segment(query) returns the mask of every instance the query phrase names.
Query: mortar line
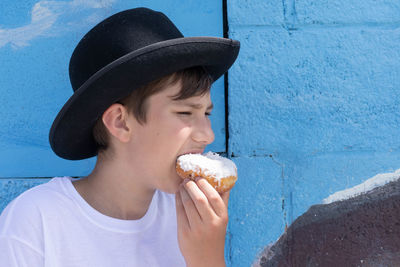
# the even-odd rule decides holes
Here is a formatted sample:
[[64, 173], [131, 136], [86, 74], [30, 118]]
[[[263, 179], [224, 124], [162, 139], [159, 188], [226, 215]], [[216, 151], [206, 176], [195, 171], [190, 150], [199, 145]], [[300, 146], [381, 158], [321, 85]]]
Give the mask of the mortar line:
[[286, 17], [287, 9], [286, 0], [282, 0], [282, 8], [284, 21], [286, 22]]
[[281, 197], [282, 203], [283, 221], [285, 224], [285, 229], [286, 229], [288, 225], [288, 221], [287, 214], [291, 207], [288, 206], [288, 204], [290, 205], [290, 200], [289, 198], [289, 203], [288, 202], [287, 204], [287, 200], [285, 197], [285, 190], [288, 185], [285, 182], [285, 164], [283, 163], [278, 162], [273, 156], [272, 154], [269, 156], [275, 164], [276, 164], [281, 167], [281, 177], [282, 181], [281, 186]]
[[359, 29], [375, 29], [392, 30], [400, 28], [400, 22], [370, 22], [348, 23], [337, 22], [327, 23], [319, 23], [318, 22], [311, 24], [301, 24], [297, 23], [290, 26], [292, 27], [287, 27], [283, 24], [278, 24], [274, 25], [270, 24], [269, 25], [253, 24], [248, 24], [244, 25], [238, 24], [234, 24], [230, 25], [234, 28], [233, 32], [238, 29], [239, 30], [247, 30], [251, 32], [259, 30], [276, 30], [285, 29], [290, 31], [305, 30], [318, 30], [341, 29], [352, 29], [350, 28]]
[[296, 1], [294, 0], [290, 0], [292, 1], [291, 6], [292, 10], [291, 11], [292, 24], [295, 25], [296, 25], [298, 20], [297, 16], [296, 5]]
[[294, 28], [297, 21], [297, 13], [295, 7], [295, 0], [282, 0], [282, 5], [284, 22], [283, 27], [287, 30], [291, 30]]

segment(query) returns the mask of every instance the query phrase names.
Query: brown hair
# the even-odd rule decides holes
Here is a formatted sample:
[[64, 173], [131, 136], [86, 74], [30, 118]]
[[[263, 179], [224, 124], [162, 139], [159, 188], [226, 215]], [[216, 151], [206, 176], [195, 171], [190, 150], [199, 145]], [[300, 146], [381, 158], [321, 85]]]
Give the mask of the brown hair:
[[[203, 67], [194, 67], [182, 70], [153, 81], [143, 86], [136, 89], [129, 95], [117, 102], [127, 107], [128, 111], [133, 113], [137, 121], [141, 124], [146, 123], [147, 101], [146, 101], [150, 96], [160, 92], [168, 86], [181, 82], [182, 87], [179, 93], [174, 96], [174, 100], [181, 100], [196, 96], [204, 95], [209, 92], [213, 81], [210, 75], [205, 71]], [[102, 120], [102, 116], [97, 120], [93, 128], [93, 136], [97, 146], [98, 153], [104, 151], [108, 148], [109, 140], [109, 134]]]

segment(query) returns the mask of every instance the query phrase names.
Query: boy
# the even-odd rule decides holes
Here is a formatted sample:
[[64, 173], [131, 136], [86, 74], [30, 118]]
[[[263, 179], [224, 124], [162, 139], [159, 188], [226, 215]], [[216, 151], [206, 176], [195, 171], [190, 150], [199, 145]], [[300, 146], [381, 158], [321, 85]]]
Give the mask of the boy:
[[110, 17], [97, 25], [85, 35], [75, 49], [70, 62], [70, 78], [74, 93], [57, 116], [50, 132], [50, 144], [55, 153], [61, 157], [74, 160], [98, 155], [95, 168], [88, 176], [78, 180], [69, 177], [55, 178], [49, 182], [29, 190], [10, 203], [0, 218], [0, 266], [186, 266], [224, 266], [224, 241], [228, 217], [227, 208], [229, 192], [220, 196], [204, 179], [182, 182], [174, 170], [177, 156], [188, 153], [202, 153], [206, 145], [212, 142], [214, 137], [208, 117], [212, 109], [209, 90], [212, 82], [222, 75], [233, 63], [238, 54], [239, 42], [227, 39], [207, 37], [185, 38], [164, 14], [143, 8], [123, 11]]

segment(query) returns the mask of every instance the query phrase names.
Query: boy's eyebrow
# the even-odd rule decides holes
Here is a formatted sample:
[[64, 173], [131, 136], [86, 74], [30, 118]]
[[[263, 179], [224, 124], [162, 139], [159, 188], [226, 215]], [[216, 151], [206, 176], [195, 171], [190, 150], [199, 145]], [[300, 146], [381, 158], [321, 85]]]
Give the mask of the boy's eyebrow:
[[[180, 102], [179, 104], [181, 105], [190, 107], [195, 109], [199, 109], [203, 108], [203, 105], [201, 104], [196, 103]], [[213, 109], [214, 106], [212, 102], [207, 108], [207, 110], [212, 109]]]

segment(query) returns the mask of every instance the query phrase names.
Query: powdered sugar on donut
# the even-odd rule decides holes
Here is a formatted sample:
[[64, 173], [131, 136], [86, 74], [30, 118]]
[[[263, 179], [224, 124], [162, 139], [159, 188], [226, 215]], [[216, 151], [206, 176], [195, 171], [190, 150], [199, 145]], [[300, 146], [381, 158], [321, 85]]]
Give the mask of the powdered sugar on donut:
[[230, 160], [226, 158], [222, 157], [215, 153], [211, 152], [207, 152], [206, 154], [187, 154], [183, 155], [178, 158], [178, 163], [182, 170], [186, 172], [191, 170], [195, 172], [201, 173], [206, 176], [212, 177], [218, 181], [225, 177], [233, 176], [237, 176], [237, 169], [235, 164]]

